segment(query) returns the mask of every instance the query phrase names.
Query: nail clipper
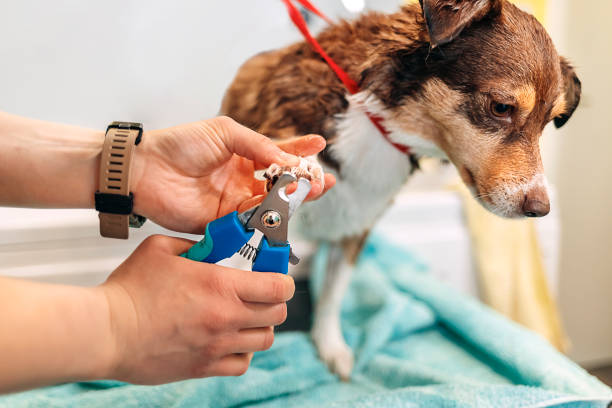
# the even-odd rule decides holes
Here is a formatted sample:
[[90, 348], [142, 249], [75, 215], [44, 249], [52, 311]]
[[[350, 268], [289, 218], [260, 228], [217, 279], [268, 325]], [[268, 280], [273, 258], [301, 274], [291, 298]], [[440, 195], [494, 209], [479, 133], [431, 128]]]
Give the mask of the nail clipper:
[[[287, 239], [288, 227], [288, 221], [307, 196], [311, 188], [311, 182], [305, 178], [296, 179], [295, 175], [285, 172], [277, 180], [261, 204], [242, 213], [235, 211], [208, 223], [205, 230], [205, 237], [180, 256], [197, 261], [211, 263], [218, 263], [224, 260], [240, 260], [243, 266], [249, 268], [253, 271], [287, 273], [289, 263], [296, 265], [300, 259], [294, 254]], [[286, 186], [297, 180], [297, 190], [290, 195], [286, 195]], [[221, 263], [227, 266], [237, 266], [235, 261], [233, 264]]]

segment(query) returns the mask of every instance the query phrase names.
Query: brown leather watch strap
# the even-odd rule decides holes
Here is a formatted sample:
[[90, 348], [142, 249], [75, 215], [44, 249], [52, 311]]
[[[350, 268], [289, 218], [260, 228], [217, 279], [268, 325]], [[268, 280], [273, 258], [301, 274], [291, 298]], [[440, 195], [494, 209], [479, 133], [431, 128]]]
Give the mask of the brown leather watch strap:
[[[129, 217], [132, 205], [132, 197], [130, 193], [130, 178], [132, 159], [135, 147], [142, 135], [142, 125], [128, 122], [113, 122], [107, 129], [100, 162], [99, 190], [96, 196], [96, 207], [99, 201], [111, 204], [112, 209], [102, 209], [99, 214], [100, 224], [100, 234], [105, 237], [127, 239], [129, 234]], [[113, 206], [113, 202], [122, 202], [121, 207]], [[129, 206], [123, 205], [127, 202]]]

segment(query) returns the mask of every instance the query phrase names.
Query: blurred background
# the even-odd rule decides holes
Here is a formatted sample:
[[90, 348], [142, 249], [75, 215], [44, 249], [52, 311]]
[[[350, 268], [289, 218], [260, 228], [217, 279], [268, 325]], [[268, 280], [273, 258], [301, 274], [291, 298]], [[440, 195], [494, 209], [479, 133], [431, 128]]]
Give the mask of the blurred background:
[[[612, 13], [612, 3], [603, 1], [525, 0], [516, 3], [535, 14], [548, 29], [560, 52], [574, 63], [583, 85], [583, 102], [566, 127], [559, 131], [548, 127], [543, 138], [544, 162], [555, 194], [551, 214], [538, 222], [501, 220], [484, 212], [465, 195], [451, 167], [424, 162], [424, 171], [411, 182], [376, 229], [408, 249], [428, 265], [430, 272], [459, 290], [478, 297], [511, 318], [540, 333], [576, 361], [604, 377], [612, 359], [612, 218], [609, 212], [612, 199], [612, 117], [607, 111], [607, 100], [612, 91], [612, 55], [609, 51], [612, 27], [605, 18]], [[104, 2], [25, 0], [0, 4], [0, 110], [24, 116], [102, 129], [113, 120], [143, 121], [147, 130], [216, 116], [224, 92], [239, 66], [252, 54], [301, 40], [279, 0], [238, 0], [231, 2], [185, 0], [179, 1], [108, 0]], [[0, 274], [48, 281], [87, 285], [101, 282], [145, 236], [163, 230], [149, 222], [127, 242], [99, 239], [94, 210], [37, 210], [0, 208]], [[323, 0], [316, 2], [329, 16], [350, 18], [365, 10], [396, 11], [401, 0]], [[325, 24], [313, 18], [309, 23], [316, 32]]]

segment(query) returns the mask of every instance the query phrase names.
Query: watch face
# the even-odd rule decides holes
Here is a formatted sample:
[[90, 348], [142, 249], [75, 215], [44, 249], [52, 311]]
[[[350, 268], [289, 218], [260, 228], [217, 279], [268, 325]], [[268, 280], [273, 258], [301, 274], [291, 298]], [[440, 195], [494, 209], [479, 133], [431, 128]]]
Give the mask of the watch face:
[[114, 128], [120, 129], [137, 130], [139, 131], [138, 135], [135, 141], [136, 147], [141, 142], [142, 138], [143, 131], [143, 127], [142, 123], [131, 122], [113, 121], [107, 128], [106, 133], [109, 129]]
[[117, 128], [130, 129], [141, 130], [144, 128], [143, 127], [142, 123], [132, 122], [114, 121], [107, 127], [110, 128]]

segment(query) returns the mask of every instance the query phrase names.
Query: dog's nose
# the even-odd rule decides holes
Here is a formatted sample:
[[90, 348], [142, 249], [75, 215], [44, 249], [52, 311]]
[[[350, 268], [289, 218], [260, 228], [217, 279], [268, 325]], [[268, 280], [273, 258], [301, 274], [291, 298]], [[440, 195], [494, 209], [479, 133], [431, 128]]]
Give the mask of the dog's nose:
[[548, 214], [550, 210], [550, 204], [546, 189], [537, 187], [531, 189], [526, 193], [522, 208], [523, 214], [527, 217], [542, 217]]

